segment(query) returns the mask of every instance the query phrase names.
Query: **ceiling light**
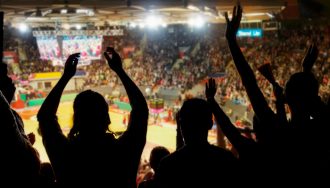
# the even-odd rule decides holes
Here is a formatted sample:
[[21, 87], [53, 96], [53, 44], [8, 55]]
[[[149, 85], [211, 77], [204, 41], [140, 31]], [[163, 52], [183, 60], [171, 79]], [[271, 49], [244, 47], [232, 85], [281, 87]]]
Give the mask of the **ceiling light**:
[[28, 30], [28, 26], [24, 23], [21, 23], [18, 25], [18, 29], [22, 32], [24, 33], [25, 32]]
[[61, 9], [60, 12], [62, 14], [67, 14], [68, 10], [66, 9]]
[[66, 24], [63, 24], [63, 28], [67, 30], [71, 29], [70, 28], [70, 25], [68, 23], [64, 23]]
[[82, 26], [79, 24], [77, 24], [76, 23], [75, 28], [78, 30], [82, 29]]

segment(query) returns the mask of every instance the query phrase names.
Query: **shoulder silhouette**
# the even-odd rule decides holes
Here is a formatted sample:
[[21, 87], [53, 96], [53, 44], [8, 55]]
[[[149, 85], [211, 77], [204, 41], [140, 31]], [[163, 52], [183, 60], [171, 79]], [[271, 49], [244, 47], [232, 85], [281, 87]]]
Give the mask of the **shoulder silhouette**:
[[180, 111], [178, 120], [180, 121], [181, 130], [184, 141], [184, 146], [167, 157], [162, 160], [159, 169], [159, 173], [155, 175], [161, 187], [195, 187], [193, 186], [212, 187], [232, 183], [232, 179], [236, 178], [235, 175], [238, 169], [238, 163], [235, 157], [230, 152], [215, 146], [209, 144], [207, 139], [209, 130], [210, 130], [213, 124], [212, 117], [212, 112], [209, 105], [205, 100], [194, 98], [184, 102]]
[[1, 127], [0, 127], [2, 135], [1, 135], [0, 139], [3, 144], [2, 152], [0, 160], [1, 165], [0, 172], [1, 170], [0, 184], [5, 186], [11, 185], [13, 186], [22, 184], [31, 186], [39, 184], [39, 176], [40, 164], [39, 155], [37, 151], [33, 148], [29, 140], [24, 131], [24, 127], [23, 122], [19, 115], [11, 108], [10, 104], [14, 96], [16, 88], [11, 78], [7, 74], [7, 68], [6, 64], [0, 63], [0, 115]]
[[153, 172], [151, 175], [147, 174], [144, 177], [149, 179], [144, 179], [144, 181], [139, 184], [139, 188], [156, 188], [157, 186], [157, 185], [154, 179], [154, 174], [158, 172], [159, 167], [161, 160], [170, 154], [169, 150], [168, 150], [164, 147], [160, 146], [156, 146], [158, 147], [153, 148], [150, 155], [149, 162], [150, 166], [153, 171]]

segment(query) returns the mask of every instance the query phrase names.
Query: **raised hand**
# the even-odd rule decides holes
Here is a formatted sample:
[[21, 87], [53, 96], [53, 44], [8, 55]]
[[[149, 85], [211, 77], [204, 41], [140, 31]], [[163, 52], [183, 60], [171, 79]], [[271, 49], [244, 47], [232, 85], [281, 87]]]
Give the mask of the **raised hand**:
[[232, 19], [230, 20], [229, 21], [228, 14], [227, 12], [225, 15], [226, 20], [227, 24], [226, 33], [226, 38], [229, 39], [236, 39], [236, 35], [237, 31], [238, 31], [242, 16], [242, 9], [240, 5], [238, 4], [234, 7], [232, 15]]
[[214, 99], [214, 97], [216, 93], [217, 88], [216, 86], [215, 79], [211, 78], [207, 81], [209, 82], [207, 84], [206, 82], [205, 93], [207, 100]]
[[116, 72], [120, 70], [122, 70], [122, 63], [121, 58], [117, 52], [112, 48], [108, 47], [106, 52], [104, 52], [104, 55], [107, 61], [109, 66], [112, 70]]
[[35, 134], [32, 132], [27, 135], [29, 141], [33, 146], [36, 140]]
[[271, 67], [269, 63], [265, 63], [267, 64], [263, 64], [262, 66], [258, 67], [258, 71], [273, 85], [277, 84], [276, 83], [276, 81], [272, 72]]
[[318, 55], [319, 52], [316, 44], [312, 44], [307, 51], [303, 60], [302, 67], [303, 65], [303, 71], [306, 72], [310, 72], [314, 64], [317, 59]]
[[65, 64], [63, 76], [64, 77], [71, 79], [75, 74], [76, 72], [76, 68], [79, 61], [80, 53], [74, 53], [76, 54], [71, 54], [68, 58]]

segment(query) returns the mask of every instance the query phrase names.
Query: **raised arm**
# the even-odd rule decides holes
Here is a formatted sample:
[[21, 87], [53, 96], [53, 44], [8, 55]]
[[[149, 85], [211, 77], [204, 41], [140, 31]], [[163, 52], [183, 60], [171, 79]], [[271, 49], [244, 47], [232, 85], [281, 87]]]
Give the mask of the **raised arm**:
[[273, 85], [275, 97], [276, 99], [275, 103], [276, 107], [276, 115], [280, 123], [280, 125], [284, 125], [283, 126], [288, 124], [287, 117], [286, 118], [285, 103], [284, 99], [283, 88], [277, 83], [276, 83]]
[[259, 72], [270, 82], [273, 88], [274, 93], [276, 100], [275, 102], [276, 106], [276, 115], [280, 123], [280, 125], [285, 125], [288, 123], [285, 110], [285, 105], [283, 89], [276, 81], [271, 69], [271, 65], [269, 63], [265, 63], [267, 64], [264, 64], [258, 68]]
[[239, 28], [240, 23], [242, 16], [242, 9], [240, 5], [234, 7], [232, 20], [229, 20], [228, 15], [225, 15], [227, 24], [226, 36], [231, 53], [236, 67], [241, 77], [244, 86], [246, 90], [251, 103], [255, 113], [261, 119], [266, 119], [266, 122], [274, 116], [274, 114], [264, 97], [257, 84], [257, 81], [254, 74], [252, 70], [241, 51], [236, 39], [236, 34]]
[[59, 105], [61, 96], [65, 87], [71, 78], [75, 75], [76, 67], [78, 63], [78, 59], [80, 55], [78, 52], [77, 54], [73, 54], [69, 56], [65, 64], [65, 68], [62, 76], [55, 86], [46, 98], [41, 107], [39, 111], [37, 116], [41, 133], [45, 147], [50, 150], [53, 151], [61, 150], [61, 148], [66, 141], [67, 141], [57, 121], [56, 113]]
[[145, 139], [147, 130], [148, 118], [149, 113], [147, 103], [142, 93], [136, 85], [130, 78], [123, 69], [122, 64], [121, 58], [117, 52], [112, 48], [108, 48], [108, 51], [103, 53], [105, 57], [108, 62], [109, 67], [116, 73], [122, 82], [124, 86], [130, 102], [132, 109], [128, 125], [127, 132], [131, 132], [135, 135]]
[[211, 107], [212, 111], [217, 123], [218, 128], [222, 128], [221, 129], [225, 135], [237, 150], [240, 152], [242, 151], [247, 143], [247, 138], [245, 138], [231, 122], [227, 115], [225, 114], [216, 101], [214, 97], [216, 93], [216, 84], [214, 79], [210, 78], [206, 84], [205, 94], [208, 101]]
[[317, 59], [319, 52], [319, 51], [316, 44], [311, 44], [308, 49], [306, 53], [305, 52], [305, 57], [303, 58], [302, 65], [302, 71], [305, 72], [311, 72], [313, 66]]
[[78, 58], [80, 54], [73, 54], [69, 56], [65, 64], [64, 72], [62, 76], [55, 86], [46, 98], [39, 111], [37, 117], [39, 122], [39, 126], [45, 148], [48, 156], [51, 162], [58, 181], [61, 182], [70, 181], [65, 177], [70, 177], [70, 175], [64, 173], [70, 173], [68, 166], [70, 158], [69, 156], [70, 149], [68, 144], [68, 140], [63, 133], [57, 120], [56, 114], [60, 101], [61, 96], [65, 87], [71, 78], [75, 75], [76, 69], [78, 62]]
[[76, 69], [78, 63], [78, 59], [80, 55], [80, 53], [76, 53], [69, 56], [65, 64], [65, 67], [64, 72], [62, 76], [55, 86], [46, 98], [41, 107], [38, 113], [38, 119], [43, 118], [52, 117], [56, 116], [56, 114], [60, 101], [63, 91], [70, 79], [75, 75]]

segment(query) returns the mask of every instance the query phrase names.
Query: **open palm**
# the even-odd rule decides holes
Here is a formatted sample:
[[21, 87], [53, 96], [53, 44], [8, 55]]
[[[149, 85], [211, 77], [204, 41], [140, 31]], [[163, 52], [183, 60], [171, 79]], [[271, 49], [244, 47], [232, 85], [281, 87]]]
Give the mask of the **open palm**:
[[234, 7], [232, 15], [232, 19], [230, 20], [229, 21], [228, 14], [227, 12], [225, 15], [226, 20], [227, 24], [226, 33], [226, 38], [229, 39], [234, 39], [236, 38], [236, 34], [239, 28], [240, 23], [242, 18], [242, 9], [240, 5], [238, 5]]
[[209, 99], [213, 99], [216, 93], [217, 88], [216, 85], [215, 80], [212, 78], [211, 77], [208, 81], [208, 83], [206, 83], [205, 92], [206, 97], [209, 101]]
[[303, 60], [302, 67], [303, 65], [303, 71], [305, 72], [309, 72], [311, 71], [314, 64], [317, 59], [319, 52], [319, 51], [316, 44], [312, 44], [307, 51]]

